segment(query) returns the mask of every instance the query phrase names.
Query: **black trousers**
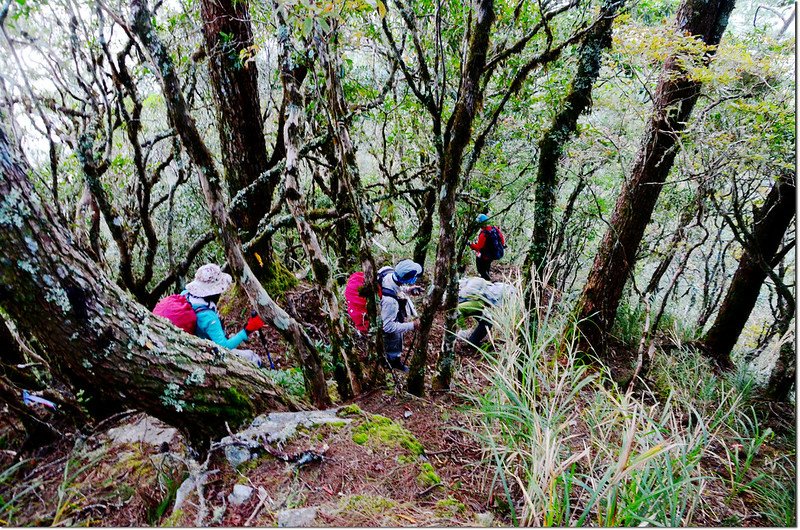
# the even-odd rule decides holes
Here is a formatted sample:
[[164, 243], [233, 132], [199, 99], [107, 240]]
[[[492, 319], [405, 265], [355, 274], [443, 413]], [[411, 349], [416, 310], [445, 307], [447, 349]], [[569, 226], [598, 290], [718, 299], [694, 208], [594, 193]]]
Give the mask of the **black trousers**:
[[490, 267], [493, 260], [485, 259], [479, 256], [476, 256], [476, 268], [478, 273], [480, 277], [488, 281], [492, 281], [490, 274]]
[[468, 338], [468, 342], [473, 345], [477, 348], [482, 344], [487, 337], [488, 333], [488, 330], [492, 327], [491, 323], [486, 322], [483, 318], [479, 318], [478, 323], [476, 327], [472, 332]]

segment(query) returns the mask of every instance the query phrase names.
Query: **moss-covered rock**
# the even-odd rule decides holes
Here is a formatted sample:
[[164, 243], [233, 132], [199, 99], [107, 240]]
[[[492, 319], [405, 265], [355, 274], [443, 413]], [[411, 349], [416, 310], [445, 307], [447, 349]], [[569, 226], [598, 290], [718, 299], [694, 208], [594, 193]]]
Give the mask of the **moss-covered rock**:
[[361, 416], [365, 415], [364, 411], [356, 404], [351, 404], [341, 408], [336, 414], [340, 417], [344, 417]]

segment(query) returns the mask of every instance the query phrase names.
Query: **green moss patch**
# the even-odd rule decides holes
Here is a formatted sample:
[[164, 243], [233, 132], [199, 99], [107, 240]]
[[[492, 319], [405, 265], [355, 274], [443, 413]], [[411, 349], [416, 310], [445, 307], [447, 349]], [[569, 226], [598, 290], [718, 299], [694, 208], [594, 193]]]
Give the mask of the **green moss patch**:
[[417, 476], [417, 482], [422, 486], [429, 487], [442, 483], [441, 479], [431, 464], [426, 462], [424, 462], [419, 465], [420, 472]]
[[298, 281], [294, 274], [276, 257], [269, 265], [264, 273], [256, 272], [257, 276], [262, 279], [262, 283], [267, 291], [273, 299], [281, 300], [285, 292], [297, 286]]
[[393, 509], [397, 506], [396, 502], [381, 496], [361, 495], [349, 495], [341, 498], [338, 504], [340, 511], [358, 512], [366, 516], [374, 516], [382, 514], [389, 510]]
[[353, 429], [352, 439], [356, 444], [363, 445], [370, 441], [373, 443], [395, 447], [401, 447], [408, 451], [411, 455], [419, 456], [424, 453], [424, 448], [412, 433], [400, 425], [389, 418], [379, 415], [370, 415], [368, 419]]
[[436, 510], [437, 514], [444, 516], [454, 515], [464, 513], [466, 510], [466, 506], [456, 499], [452, 497], [449, 497], [436, 502]]
[[239, 285], [234, 283], [222, 298], [217, 306], [217, 310], [220, 316], [228, 318], [236, 308], [236, 301], [239, 294]]
[[341, 408], [337, 413], [337, 416], [341, 417], [345, 417], [362, 416], [366, 413], [356, 404], [351, 404]]
[[176, 527], [185, 526], [185, 522], [183, 520], [184, 511], [180, 509], [176, 510], [162, 522], [159, 524], [163, 527]]

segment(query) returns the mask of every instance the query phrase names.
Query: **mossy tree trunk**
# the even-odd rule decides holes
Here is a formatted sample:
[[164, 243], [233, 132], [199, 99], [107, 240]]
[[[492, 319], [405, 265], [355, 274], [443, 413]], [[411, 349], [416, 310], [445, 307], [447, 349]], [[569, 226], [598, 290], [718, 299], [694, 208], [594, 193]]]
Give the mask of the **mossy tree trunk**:
[[219, 229], [221, 241], [232, 273], [253, 305], [294, 348], [303, 371], [307, 389], [315, 405], [320, 408], [328, 407], [331, 403], [328, 393], [319, 353], [307, 333], [299, 323], [275, 303], [260, 283], [245, 260], [236, 227], [228, 215], [222, 185], [222, 179], [211, 154], [204, 142], [185, 100], [177, 74], [171, 59], [151, 24], [152, 15], [143, 0], [132, 0], [130, 4], [133, 31], [142, 42], [158, 75], [171, 123], [178, 133], [184, 147], [198, 169], [198, 175], [205, 200], [213, 220]]
[[424, 207], [418, 214], [420, 221], [420, 225], [417, 234], [413, 252], [413, 260], [424, 267], [433, 232], [433, 218], [436, 208], [436, 190], [431, 189], [425, 193], [424, 200]]
[[344, 325], [339, 305], [339, 301], [334, 290], [332, 271], [322, 251], [318, 237], [308, 221], [299, 182], [299, 142], [301, 122], [301, 116], [304, 106], [299, 82], [296, 77], [294, 64], [297, 58], [291, 43], [291, 32], [280, 7], [274, 4], [278, 24], [280, 63], [280, 72], [283, 88], [287, 114], [284, 118], [284, 141], [286, 149], [286, 168], [284, 174], [285, 197], [289, 209], [295, 220], [302, 246], [311, 266], [314, 281], [328, 329], [332, 356], [334, 363], [334, 374], [341, 399], [349, 399], [360, 392], [361, 384], [361, 368], [360, 363], [354, 352], [352, 339]]
[[365, 279], [365, 289], [363, 293], [367, 300], [367, 311], [370, 327], [367, 335], [368, 365], [370, 372], [363, 386], [376, 384], [384, 362], [384, 352], [382, 328], [379, 311], [377, 267], [370, 245], [374, 232], [374, 222], [372, 213], [364, 192], [356, 159], [356, 149], [350, 137], [348, 126], [348, 108], [340, 78], [341, 62], [336, 50], [330, 43], [336, 42], [336, 26], [328, 35], [320, 33], [315, 42], [320, 64], [324, 71], [329, 125], [332, 131], [341, 183], [343, 184], [350, 209], [353, 213], [358, 230], [358, 247], [361, 264]]
[[[581, 335], [581, 348], [585, 351], [592, 349], [602, 356], [607, 335], [613, 324], [624, 286], [635, 264], [635, 257], [665, 181], [673, 164], [678, 148], [678, 138], [683, 130], [700, 93], [702, 82], [691, 76], [685, 65], [693, 59], [683, 54], [669, 57], [664, 65], [655, 94], [654, 110], [645, 132], [629, 179], [624, 182], [608, 228], [602, 240], [578, 303], [578, 318]], [[713, 55], [727, 24], [735, 0], [684, 0], [677, 13], [678, 29], [683, 33], [695, 37], [710, 47], [696, 53], [694, 62], [707, 65]]]
[[[755, 211], [752, 230], [743, 238], [744, 248], [736, 271], [713, 324], [700, 342], [702, 348], [719, 367], [728, 368], [732, 366], [730, 354], [740, 335], [756, 303], [762, 286], [774, 264], [773, 260], [795, 215], [796, 203], [795, 176], [790, 174], [781, 176], [772, 187], [763, 205]], [[794, 380], [794, 363], [788, 364], [779, 360], [783, 366], [779, 366], [780, 371], [787, 373]], [[784, 324], [781, 328], [788, 331], [788, 325]], [[792, 299], [791, 292], [786, 294]]]
[[[493, 0], [478, 0], [475, 5], [474, 24], [468, 47], [466, 63], [455, 107], [446, 127], [444, 138], [444, 157], [441, 164], [440, 185], [440, 198], [438, 209], [440, 225], [433, 286], [430, 298], [422, 313], [413, 350], [407, 383], [407, 390], [414, 395], [423, 395], [428, 344], [436, 313], [440, 307], [449, 282], [455, 282], [457, 278], [455, 245], [457, 228], [456, 223], [456, 204], [457, 192], [461, 185], [461, 169], [465, 150], [472, 137], [472, 125], [483, 99], [483, 88], [481, 81], [486, 63], [491, 29], [495, 16]], [[447, 312], [454, 312], [457, 300], [448, 299]]]
[[534, 199], [534, 226], [533, 235], [523, 268], [525, 280], [530, 277], [529, 271], [534, 267], [540, 278], [547, 260], [548, 252], [553, 236], [553, 216], [558, 185], [557, 170], [565, 145], [576, 132], [578, 118], [591, 108], [593, 86], [598, 77], [604, 51], [610, 48], [612, 41], [612, 29], [617, 11], [621, 8], [625, 0], [606, 0], [598, 20], [584, 37], [578, 55], [578, 67], [560, 111], [555, 116], [550, 126], [544, 133], [538, 144], [539, 157], [536, 179], [536, 191]]
[[166, 321], [153, 315], [112, 281], [89, 256], [75, 248], [66, 229], [59, 225], [50, 206], [40, 200], [27, 176], [31, 170], [19, 161], [4, 132], [0, 129], [0, 241], [4, 253], [0, 261], [0, 306], [13, 321], [20, 333], [35, 338], [47, 352], [53, 371], [100, 399], [142, 410], [185, 431], [194, 441], [207, 442], [209, 437], [224, 434], [226, 421], [233, 427], [264, 411], [295, 409], [300, 406], [274, 386], [261, 372], [231, 354], [224, 359], [225, 352], [212, 343], [183, 332]]
[[[230, 196], [259, 181], [259, 176], [266, 173], [283, 156], [283, 141], [278, 142], [272, 159], [268, 158], [258, 83], [258, 70], [253, 58], [253, 38], [248, 2], [233, 0], [201, 0], [200, 7], [209, 75], [216, 112], [223, 166]], [[238, 228], [253, 236], [257, 230], [259, 222], [271, 209], [274, 191], [279, 180], [280, 172], [275, 172], [260, 185], [257, 200], [244, 201], [239, 207], [231, 209], [231, 217]], [[271, 237], [264, 237], [246, 253], [249, 264], [261, 279], [269, 280], [281, 272], [274, 262]], [[257, 252], [262, 259], [255, 258]]]

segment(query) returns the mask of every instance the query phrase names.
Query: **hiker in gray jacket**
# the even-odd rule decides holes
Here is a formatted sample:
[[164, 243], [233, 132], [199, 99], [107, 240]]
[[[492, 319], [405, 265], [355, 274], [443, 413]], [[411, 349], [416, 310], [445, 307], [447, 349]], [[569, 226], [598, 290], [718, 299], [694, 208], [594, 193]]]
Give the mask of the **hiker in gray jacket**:
[[403, 338], [405, 333], [414, 329], [417, 325], [417, 320], [406, 321], [417, 317], [416, 311], [408, 295], [414, 293], [417, 288], [409, 287], [414, 284], [422, 271], [422, 266], [410, 260], [401, 260], [395, 267], [383, 267], [377, 272], [382, 291], [381, 306], [381, 316], [383, 324], [383, 337], [387, 360], [391, 368], [407, 372], [409, 368], [402, 362]]

